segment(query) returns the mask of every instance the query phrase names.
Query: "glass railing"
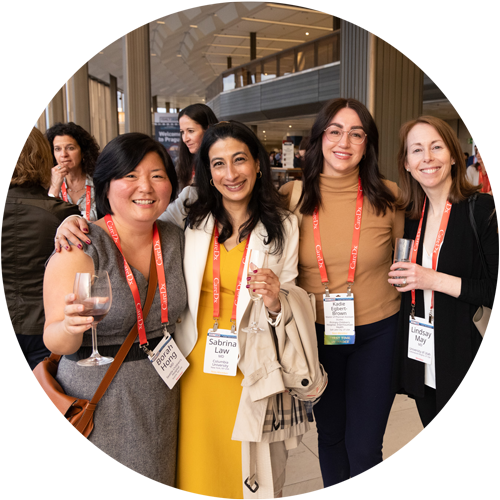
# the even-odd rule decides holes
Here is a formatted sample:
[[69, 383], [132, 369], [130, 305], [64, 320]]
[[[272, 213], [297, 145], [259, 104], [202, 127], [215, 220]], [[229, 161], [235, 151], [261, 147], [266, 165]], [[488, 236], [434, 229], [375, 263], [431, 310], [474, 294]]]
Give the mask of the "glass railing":
[[210, 101], [219, 94], [223, 92], [247, 86], [332, 63], [340, 60], [340, 29], [325, 36], [270, 55], [224, 71], [208, 86], [206, 94], [206, 101]]

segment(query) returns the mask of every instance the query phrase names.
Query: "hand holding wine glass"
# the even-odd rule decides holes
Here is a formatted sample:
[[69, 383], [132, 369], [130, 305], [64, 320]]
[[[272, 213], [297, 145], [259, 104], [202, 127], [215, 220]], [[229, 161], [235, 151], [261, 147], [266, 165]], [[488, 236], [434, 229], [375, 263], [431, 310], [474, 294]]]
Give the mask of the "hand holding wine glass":
[[92, 353], [90, 357], [76, 362], [81, 366], [97, 366], [107, 364], [112, 362], [114, 358], [101, 356], [98, 351], [97, 346], [96, 326], [106, 315], [109, 311], [112, 301], [112, 293], [108, 273], [105, 271], [94, 271], [94, 273], [76, 273], [74, 285], [75, 304], [80, 304], [84, 306], [84, 310], [78, 313], [81, 316], [92, 316]]
[[262, 328], [257, 327], [258, 315], [260, 311], [261, 302], [271, 311], [277, 313], [281, 310], [281, 305], [279, 299], [280, 283], [278, 278], [272, 270], [267, 268], [268, 252], [260, 250], [250, 250], [247, 263], [247, 287], [252, 301], [259, 302], [259, 305], [254, 304], [252, 311], [252, 318], [250, 327], [243, 330], [252, 332], [263, 331]]

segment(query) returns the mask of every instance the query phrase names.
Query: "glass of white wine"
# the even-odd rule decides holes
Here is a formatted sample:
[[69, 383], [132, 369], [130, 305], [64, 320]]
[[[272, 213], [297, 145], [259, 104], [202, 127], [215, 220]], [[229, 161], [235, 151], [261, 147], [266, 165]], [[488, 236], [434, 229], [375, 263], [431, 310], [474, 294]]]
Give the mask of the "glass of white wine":
[[94, 320], [92, 323], [92, 352], [91, 357], [77, 361], [78, 366], [98, 366], [108, 364], [112, 362], [113, 358], [100, 355], [97, 348], [97, 342], [96, 327], [98, 322], [102, 321], [109, 311], [112, 301], [112, 292], [109, 277], [107, 271], [96, 271], [93, 273], [76, 273], [73, 292], [76, 297], [74, 304], [83, 304], [84, 310], [78, 314], [81, 316], [92, 316]]
[[[250, 325], [242, 330], [248, 333], [255, 333], [262, 332], [265, 330], [258, 326], [258, 319], [262, 304], [262, 295], [253, 291], [258, 286], [258, 282], [251, 285], [248, 289], [250, 297], [253, 302], [252, 308]], [[268, 254], [267, 250], [250, 249], [247, 259], [247, 277], [251, 277], [257, 269], [267, 268]]]

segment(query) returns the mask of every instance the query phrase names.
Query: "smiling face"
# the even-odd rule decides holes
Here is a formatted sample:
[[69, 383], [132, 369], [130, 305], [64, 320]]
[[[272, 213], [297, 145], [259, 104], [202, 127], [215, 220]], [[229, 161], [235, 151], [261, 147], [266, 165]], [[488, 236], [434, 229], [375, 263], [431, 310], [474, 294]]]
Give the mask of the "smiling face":
[[137, 167], [123, 178], [111, 180], [107, 197], [114, 216], [125, 219], [127, 222], [152, 223], [165, 211], [171, 197], [172, 187], [167, 175], [165, 167], [159, 155], [154, 152], [146, 154]]
[[204, 130], [202, 126], [197, 122], [193, 120], [187, 115], [183, 115], [179, 120], [179, 124], [181, 135], [182, 140], [188, 148], [191, 154], [195, 154], [198, 150], [201, 144], [204, 134]]
[[210, 147], [209, 152], [210, 169], [214, 186], [221, 194], [223, 198], [223, 203], [226, 208], [233, 206], [247, 206], [250, 200], [260, 167], [259, 161], [253, 158], [246, 144], [233, 138], [219, 139]]
[[477, 148], [476, 159], [481, 166], [484, 167], [487, 165], [490, 160], [491, 156], [491, 153], [487, 153], [485, 149], [483, 148]]
[[54, 156], [58, 165], [66, 167], [68, 170], [81, 168], [81, 164], [82, 158], [81, 149], [76, 139], [68, 135], [64, 135], [62, 136], [55, 136], [53, 142]]
[[348, 132], [352, 130], [359, 130], [363, 133], [363, 128], [362, 123], [356, 111], [350, 108], [343, 108], [329, 121], [327, 128], [333, 125], [344, 132], [339, 142], [335, 143], [331, 142], [327, 137], [327, 132], [323, 133], [322, 143], [323, 161], [323, 169], [322, 173], [334, 177], [344, 176], [354, 171], [359, 164], [366, 150], [367, 137], [362, 144], [352, 144], [348, 136]]
[[451, 169], [455, 162], [452, 157], [450, 152], [442, 138], [434, 127], [425, 123], [418, 123], [409, 132], [407, 138], [407, 153], [405, 166], [415, 180], [420, 184], [422, 188], [427, 194], [431, 191], [442, 190], [449, 192], [452, 182]]

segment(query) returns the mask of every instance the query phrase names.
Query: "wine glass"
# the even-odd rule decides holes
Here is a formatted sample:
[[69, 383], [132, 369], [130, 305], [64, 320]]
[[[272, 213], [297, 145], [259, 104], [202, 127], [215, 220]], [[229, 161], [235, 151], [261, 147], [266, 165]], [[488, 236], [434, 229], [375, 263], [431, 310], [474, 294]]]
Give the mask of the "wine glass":
[[[393, 263], [400, 262], [410, 262], [412, 257], [414, 241], [413, 239], [396, 238], [395, 242], [395, 246]], [[394, 287], [403, 287], [403, 284], [395, 284]], [[403, 279], [403, 277], [393, 277], [393, 279]], [[398, 268], [395, 270], [406, 270], [403, 268]]]
[[[248, 333], [254, 333], [263, 332], [264, 328], [258, 327], [258, 318], [262, 303], [262, 295], [254, 292], [253, 291], [258, 282], [252, 285], [248, 290], [252, 301], [254, 302], [251, 313], [251, 320], [250, 325], [242, 330]], [[257, 269], [265, 268], [267, 267], [268, 253], [266, 250], [262, 250], [250, 249], [247, 259], [247, 275], [248, 277], [252, 276]]]
[[94, 271], [94, 273], [76, 273], [73, 292], [76, 297], [74, 304], [84, 304], [84, 310], [78, 314], [81, 316], [93, 316], [94, 320], [92, 323], [92, 352], [91, 357], [77, 361], [78, 366], [98, 366], [108, 364], [114, 361], [112, 357], [101, 356], [98, 351], [97, 346], [96, 325], [108, 314], [112, 301], [112, 293], [110, 281], [107, 271]]

